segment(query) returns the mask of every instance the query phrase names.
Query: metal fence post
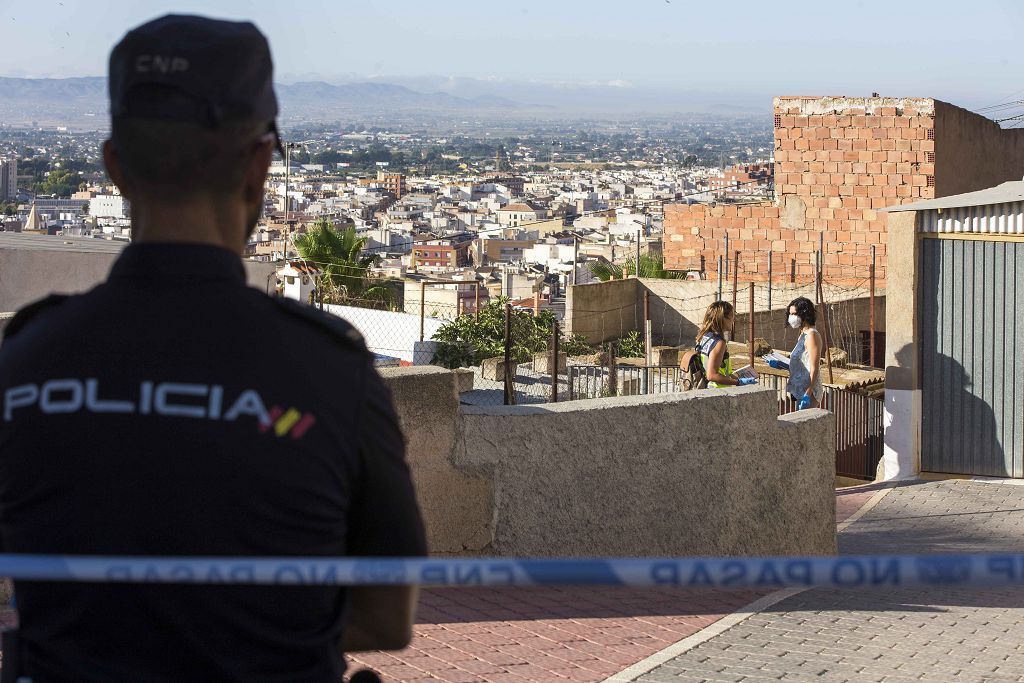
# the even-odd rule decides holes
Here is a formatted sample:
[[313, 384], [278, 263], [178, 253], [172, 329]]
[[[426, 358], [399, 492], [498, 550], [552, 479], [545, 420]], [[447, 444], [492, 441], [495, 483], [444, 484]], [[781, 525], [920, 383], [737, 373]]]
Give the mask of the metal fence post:
[[718, 260], [718, 275], [717, 296], [716, 301], [722, 301], [723, 279], [723, 259], [722, 255], [719, 255]]
[[729, 274], [728, 270], [729, 264], [728, 265], [729, 243], [729, 236], [726, 230], [725, 239], [725, 246], [724, 250], [725, 262], [725, 270], [724, 277], [725, 281], [728, 281]]
[[609, 373], [608, 388], [609, 396], [615, 396], [618, 394], [617, 389], [617, 371], [615, 355], [615, 342], [613, 341], [608, 343], [608, 369]]
[[749, 353], [749, 361], [752, 369], [754, 365], [754, 357], [755, 353], [754, 344], [754, 289], [755, 285], [752, 281], [750, 284], [749, 303], [749, 329], [748, 333]]
[[733, 309], [735, 312], [737, 303], [738, 282], [739, 260], [740, 251], [736, 251], [734, 254], [733, 283], [733, 290], [732, 301]]
[[552, 377], [551, 402], [555, 403], [558, 402], [558, 387], [560, 363], [559, 352], [559, 329], [557, 321], [553, 321], [552, 328], [552, 345], [553, 355], [552, 363], [549, 363], [549, 371]]
[[[732, 306], [733, 313], [735, 316], [737, 309], [738, 279], [739, 265], [739, 257], [740, 253], [738, 250], [734, 252], [733, 281]], [[734, 341], [736, 336], [735, 329], [727, 337], [728, 341]]]
[[514, 405], [514, 385], [512, 381], [511, 352], [511, 321], [512, 309], [511, 304], [506, 304], [505, 309], [504, 334], [504, 371], [503, 375], [504, 383], [504, 405]]
[[829, 328], [827, 310], [827, 305], [824, 300], [821, 273], [819, 272], [817, 279], [817, 296], [819, 304], [818, 308], [820, 313], [822, 322], [825, 351], [829, 376], [829, 383], [834, 383], [833, 369], [830, 350]]
[[650, 291], [644, 291], [644, 329], [643, 327], [645, 355], [644, 358], [644, 370], [641, 376], [641, 394], [647, 394], [649, 385], [649, 367], [651, 364], [651, 351], [652, 347], [650, 315]]
[[425, 298], [426, 282], [421, 280], [420, 287], [420, 341], [423, 342], [425, 334]]
[[875, 318], [875, 303], [876, 281], [876, 248], [872, 244], [871, 249], [870, 280], [870, 294], [869, 347], [869, 365], [876, 368]]

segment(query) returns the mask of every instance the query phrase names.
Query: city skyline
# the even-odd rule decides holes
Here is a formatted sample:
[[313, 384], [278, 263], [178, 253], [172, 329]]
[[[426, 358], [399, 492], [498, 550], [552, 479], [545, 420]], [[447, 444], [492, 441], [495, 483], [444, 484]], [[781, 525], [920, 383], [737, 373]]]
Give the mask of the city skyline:
[[727, 16], [720, 7], [688, 4], [679, 0], [647, 0], [626, 8], [619, 4], [578, 2], [532, 3], [494, 8], [458, 1], [436, 8], [402, 0], [340, 7], [319, 1], [295, 6], [249, 4], [234, 0], [213, 3], [144, 1], [107, 3], [107, 11], [69, 2], [0, 3], [2, 20], [12, 29], [5, 39], [8, 50], [0, 76], [60, 78], [104, 75], [110, 47], [130, 28], [169, 11], [251, 20], [268, 35], [275, 58], [277, 79], [283, 83], [321, 80], [338, 84], [365, 80], [396, 81], [421, 89], [457, 92], [463, 78], [496, 84], [534, 82], [550, 87], [742, 93], [761, 99], [771, 94], [820, 94], [932, 96], [980, 108], [1018, 95], [1024, 58], [1014, 47], [1014, 38], [1024, 24], [1024, 9], [1011, 2], [995, 0], [965, 6], [950, 2], [885, 3], [868, 0], [840, 6], [797, 0], [784, 8], [752, 3], [735, 3]]

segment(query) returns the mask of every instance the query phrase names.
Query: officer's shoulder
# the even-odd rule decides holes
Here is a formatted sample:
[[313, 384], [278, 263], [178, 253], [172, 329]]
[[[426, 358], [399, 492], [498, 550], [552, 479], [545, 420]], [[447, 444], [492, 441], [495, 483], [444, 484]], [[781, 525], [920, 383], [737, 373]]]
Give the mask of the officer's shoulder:
[[317, 329], [328, 334], [338, 343], [346, 348], [363, 353], [369, 353], [363, 337], [356, 328], [340, 317], [324, 312], [315, 308], [284, 297], [269, 297], [278, 310], [301, 324], [307, 325], [312, 329]]
[[3, 340], [9, 339], [25, 328], [43, 312], [56, 308], [69, 299], [72, 295], [52, 294], [44, 298], [31, 303], [20, 309], [3, 330]]

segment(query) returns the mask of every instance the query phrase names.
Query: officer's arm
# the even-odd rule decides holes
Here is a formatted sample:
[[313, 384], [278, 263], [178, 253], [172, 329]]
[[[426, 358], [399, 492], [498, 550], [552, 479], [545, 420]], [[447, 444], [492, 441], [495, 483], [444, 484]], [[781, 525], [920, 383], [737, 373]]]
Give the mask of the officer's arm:
[[374, 650], [399, 650], [409, 645], [412, 638], [412, 629], [418, 592], [415, 586], [366, 586], [352, 588], [349, 595], [350, 619], [346, 624], [341, 641], [341, 649], [345, 653]]
[[[404, 443], [389, 394], [375, 371], [369, 370], [366, 401], [361, 422], [362, 479], [356, 486], [357, 498], [354, 502], [349, 530], [348, 555], [353, 556], [421, 556], [426, 554], [424, 531], [405, 455]], [[417, 591], [415, 586], [383, 586], [379, 587], [354, 587], [349, 590], [349, 610], [340, 645], [344, 652], [377, 649], [391, 650], [404, 648], [411, 641]]]

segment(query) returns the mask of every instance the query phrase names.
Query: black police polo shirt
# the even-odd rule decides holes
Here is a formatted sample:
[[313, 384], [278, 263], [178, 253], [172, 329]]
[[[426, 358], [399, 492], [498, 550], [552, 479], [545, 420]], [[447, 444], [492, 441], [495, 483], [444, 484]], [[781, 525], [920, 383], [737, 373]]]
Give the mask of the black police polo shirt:
[[[126, 247], [105, 283], [83, 295], [47, 300], [11, 321], [0, 352], [0, 539], [3, 551], [14, 553], [231, 556], [411, 556], [425, 553], [423, 530], [391, 400], [359, 335], [340, 319], [247, 287], [238, 256], [211, 246], [142, 244]], [[25, 673], [39, 680], [339, 680], [345, 665], [338, 649], [347, 590], [336, 587], [84, 584], [18, 581], [16, 586]]]

